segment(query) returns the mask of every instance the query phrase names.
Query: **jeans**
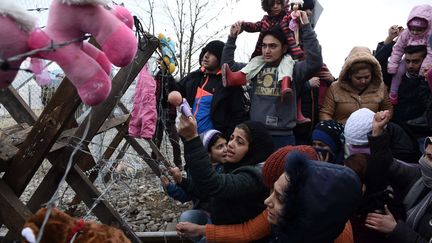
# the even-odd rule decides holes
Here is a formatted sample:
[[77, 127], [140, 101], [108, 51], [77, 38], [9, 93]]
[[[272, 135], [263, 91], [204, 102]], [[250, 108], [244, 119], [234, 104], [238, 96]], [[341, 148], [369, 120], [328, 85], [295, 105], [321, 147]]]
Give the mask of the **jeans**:
[[272, 135], [272, 139], [274, 144], [274, 150], [276, 150], [285, 146], [290, 145], [295, 145], [295, 137], [292, 133], [291, 135], [280, 136], [276, 135]]
[[[204, 210], [192, 209], [193, 210], [189, 210], [185, 211], [180, 215], [179, 222], [189, 222], [201, 225], [210, 224], [211, 224], [211, 220], [209, 214], [205, 211]], [[190, 239], [194, 242], [202, 243], [207, 242], [205, 236], [200, 236], [202, 237], [196, 237]]]

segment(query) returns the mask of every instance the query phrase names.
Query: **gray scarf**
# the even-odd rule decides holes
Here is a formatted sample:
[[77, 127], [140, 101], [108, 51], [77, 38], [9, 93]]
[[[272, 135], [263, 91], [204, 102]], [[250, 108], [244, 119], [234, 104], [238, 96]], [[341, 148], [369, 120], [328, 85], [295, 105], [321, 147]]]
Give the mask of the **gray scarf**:
[[425, 156], [422, 156], [419, 161], [420, 166], [422, 175], [420, 179], [414, 184], [405, 198], [404, 203], [409, 209], [407, 212], [407, 221], [406, 219], [407, 224], [411, 226], [412, 229], [416, 229], [421, 218], [432, 201], [432, 190], [416, 205], [413, 205], [416, 200], [425, 187], [432, 189], [432, 166], [426, 159]]

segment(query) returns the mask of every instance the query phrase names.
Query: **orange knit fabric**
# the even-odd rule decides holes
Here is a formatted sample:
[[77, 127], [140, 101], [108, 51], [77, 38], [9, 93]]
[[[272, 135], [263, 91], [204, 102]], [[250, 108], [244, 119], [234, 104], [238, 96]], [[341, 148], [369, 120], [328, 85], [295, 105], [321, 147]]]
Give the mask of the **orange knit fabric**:
[[347, 221], [346, 225], [345, 223], [345, 227], [342, 233], [338, 236], [334, 242], [335, 243], [354, 243], [352, 227], [350, 221]]
[[268, 222], [267, 217], [267, 210], [264, 210], [262, 213], [253, 219], [246, 222], [242, 224], [230, 225], [218, 225], [206, 224], [206, 238], [208, 242], [233, 243], [249, 242], [263, 238], [271, 233], [271, 228]]
[[[242, 224], [230, 225], [217, 225], [207, 224], [205, 230], [206, 238], [208, 242], [231, 243], [238, 243], [255, 241], [267, 236], [271, 233], [271, 227], [267, 219], [267, 210], [264, 210], [262, 213], [253, 219], [246, 222]], [[334, 243], [354, 243], [353, 236], [352, 227], [349, 221], [345, 225], [343, 232], [337, 238]]]

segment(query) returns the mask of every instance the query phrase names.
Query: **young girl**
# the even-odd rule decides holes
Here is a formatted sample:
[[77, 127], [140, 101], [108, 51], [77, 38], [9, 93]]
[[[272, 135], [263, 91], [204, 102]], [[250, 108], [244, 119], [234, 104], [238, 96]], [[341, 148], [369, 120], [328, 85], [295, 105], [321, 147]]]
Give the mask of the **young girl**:
[[[227, 141], [221, 132], [217, 130], [212, 129], [201, 134], [200, 137], [205, 148], [211, 161], [212, 166], [215, 171], [219, 173], [223, 173], [223, 165], [226, 161], [227, 155]], [[180, 170], [178, 167], [170, 168], [170, 173], [172, 176], [175, 183], [170, 182], [166, 177], [162, 176], [161, 179], [162, 183], [170, 197], [183, 203], [192, 200], [194, 203], [193, 209], [205, 209], [206, 206], [202, 200], [198, 200], [190, 193], [188, 193], [189, 189], [185, 187], [190, 184], [190, 178], [183, 178]]]
[[[408, 28], [402, 32], [393, 48], [391, 57], [390, 57], [387, 69], [389, 74], [395, 74], [392, 79], [390, 91], [389, 95], [391, 103], [394, 105], [398, 103], [398, 90], [406, 68], [404, 62], [400, 62], [404, 52], [404, 48], [411, 45], [423, 45], [427, 46], [428, 53], [422, 64], [419, 75], [425, 76], [425, 72], [432, 64], [432, 50], [430, 45], [428, 45], [428, 39], [432, 32], [431, 24], [432, 22], [432, 6], [428, 4], [421, 5], [415, 6], [410, 13], [407, 23]], [[428, 85], [432, 88], [431, 84]]]

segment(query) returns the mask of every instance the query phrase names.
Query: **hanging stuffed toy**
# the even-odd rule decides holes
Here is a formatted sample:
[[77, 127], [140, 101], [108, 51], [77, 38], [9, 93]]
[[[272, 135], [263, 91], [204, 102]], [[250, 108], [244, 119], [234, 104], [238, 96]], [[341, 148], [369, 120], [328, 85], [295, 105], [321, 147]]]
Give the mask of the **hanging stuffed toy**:
[[175, 69], [176, 69], [177, 63], [175, 56], [175, 45], [173, 41], [168, 37], [165, 37], [161, 32], [158, 36], [159, 42], [160, 40], [160, 45], [159, 49], [161, 50], [162, 56], [162, 60], [160, 64], [161, 68], [166, 71], [170, 74], [174, 73]]
[[156, 82], [149, 72], [146, 64], [140, 72], [138, 76], [138, 79], [135, 91], [133, 106], [131, 113], [131, 118], [129, 123], [129, 127], [128, 131], [130, 136], [138, 138], [150, 139], [153, 137], [156, 127], [157, 112], [156, 107]]
[[299, 44], [300, 42], [299, 31], [299, 22], [301, 21], [300, 14], [298, 11], [302, 6], [304, 3], [304, 1], [302, 0], [289, 0], [289, 4], [291, 12], [291, 19], [289, 24], [289, 28], [294, 32], [295, 40], [296, 40], [296, 44]]
[[16, 6], [12, 0], [2, 0], [0, 6], [0, 25], [2, 30], [0, 33], [0, 89], [5, 88], [13, 82], [16, 76], [22, 62], [26, 57], [24, 56], [14, 61], [9, 62], [5, 62], [6, 59], [28, 52], [30, 49], [27, 44], [27, 40], [30, 32], [35, 28], [35, 19], [17, 5]]
[[[93, 222], [87, 222], [72, 217], [56, 208], [53, 209], [43, 230], [43, 234], [40, 243], [67, 243], [71, 242], [80, 243], [103, 243], [107, 242], [118, 243], [130, 243], [130, 241], [121, 230], [110, 226]], [[21, 233], [24, 238], [22, 242], [35, 243], [45, 218], [47, 208], [42, 208], [37, 211], [37, 213], [29, 218], [25, 224]]]
[[[39, 52], [37, 57], [56, 61], [76, 88], [83, 102], [88, 105], [97, 105], [107, 98], [111, 89], [111, 81], [109, 77], [111, 63], [122, 68], [132, 62], [137, 50], [137, 41], [132, 30], [132, 17], [129, 12], [119, 5], [110, 10], [105, 7], [109, 1], [101, 0], [53, 0], [50, 6], [47, 25], [44, 29], [38, 29], [32, 32], [28, 41], [29, 46], [33, 49], [45, 48], [53, 44], [59, 44], [72, 41], [72, 43], [54, 50]], [[89, 32], [101, 46], [101, 51], [87, 42], [76, 41]]]

